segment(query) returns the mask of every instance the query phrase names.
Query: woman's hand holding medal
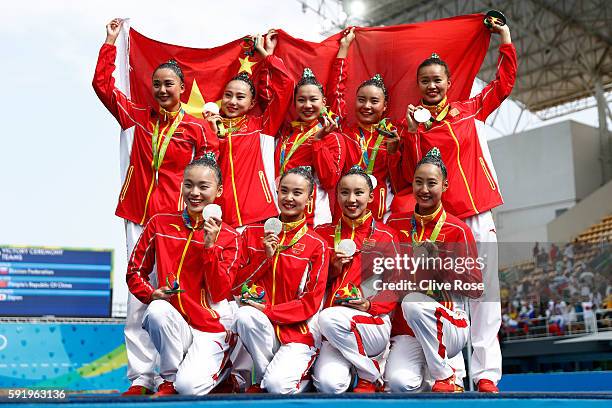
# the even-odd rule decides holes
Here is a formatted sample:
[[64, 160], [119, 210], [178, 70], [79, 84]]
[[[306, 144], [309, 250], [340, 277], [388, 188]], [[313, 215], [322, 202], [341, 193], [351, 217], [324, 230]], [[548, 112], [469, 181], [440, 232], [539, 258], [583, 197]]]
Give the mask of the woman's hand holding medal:
[[414, 247], [414, 257], [422, 256], [426, 258], [435, 258], [439, 256], [439, 251], [437, 245], [433, 242], [427, 241], [423, 241], [418, 245]]
[[211, 217], [204, 221], [203, 228], [205, 233], [204, 236], [204, 244], [205, 248], [212, 248], [215, 244], [221, 228], [222, 222], [221, 220], [215, 217]]
[[266, 231], [263, 240], [264, 249], [267, 257], [272, 258], [276, 253], [277, 249], [279, 245], [279, 237], [272, 231]]
[[414, 117], [414, 112], [418, 109], [415, 105], [409, 104], [407, 108], [406, 117], [407, 126], [408, 132], [414, 133], [417, 131], [418, 127], [418, 123]]
[[333, 251], [331, 256], [330, 261], [332, 265], [331, 271], [329, 278], [333, 278], [341, 274], [343, 270], [343, 266], [351, 262], [353, 258], [353, 255], [347, 255], [341, 252], [337, 252]]
[[339, 275], [342, 271], [345, 265], [351, 262], [355, 253], [356, 253], [357, 249], [356, 245], [354, 241], [350, 239], [344, 239], [338, 241], [336, 245], [336, 249], [332, 253], [330, 261], [332, 265], [331, 275], [328, 277], [333, 278]]
[[222, 118], [220, 114], [209, 111], [205, 111], [204, 114], [205, 118], [208, 122], [212, 130], [218, 135], [219, 135], [219, 126], [222, 121]]

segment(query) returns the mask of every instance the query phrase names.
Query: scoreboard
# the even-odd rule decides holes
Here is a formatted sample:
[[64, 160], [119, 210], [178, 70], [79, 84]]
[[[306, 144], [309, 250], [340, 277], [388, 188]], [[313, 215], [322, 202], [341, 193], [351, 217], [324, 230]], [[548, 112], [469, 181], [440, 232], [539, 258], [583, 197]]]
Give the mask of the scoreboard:
[[45, 316], [78, 317], [110, 317], [112, 304], [112, 250], [87, 250], [35, 247], [22, 247], [0, 246], [0, 316], [20, 316], [24, 317]]

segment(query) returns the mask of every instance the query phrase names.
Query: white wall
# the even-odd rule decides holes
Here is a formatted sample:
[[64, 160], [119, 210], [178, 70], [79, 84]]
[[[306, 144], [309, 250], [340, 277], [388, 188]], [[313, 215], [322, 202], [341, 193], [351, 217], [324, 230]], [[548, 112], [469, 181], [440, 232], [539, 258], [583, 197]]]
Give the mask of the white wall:
[[[512, 263], [531, 256], [531, 248], [534, 242], [548, 242], [547, 224], [556, 218], [556, 211], [570, 208], [597, 189], [601, 181], [598, 158], [598, 130], [569, 120], [551, 125], [496, 139], [489, 142], [492, 157], [505, 203], [493, 211], [496, 222], [498, 240], [501, 244], [500, 249], [500, 264]], [[531, 244], [529, 245], [502, 245], [509, 242]]]
[[576, 198], [581, 201], [602, 185], [601, 165], [599, 159], [599, 134], [597, 129], [577, 122], [571, 122], [572, 143], [572, 147], [574, 155], [575, 171], [575, 180]]

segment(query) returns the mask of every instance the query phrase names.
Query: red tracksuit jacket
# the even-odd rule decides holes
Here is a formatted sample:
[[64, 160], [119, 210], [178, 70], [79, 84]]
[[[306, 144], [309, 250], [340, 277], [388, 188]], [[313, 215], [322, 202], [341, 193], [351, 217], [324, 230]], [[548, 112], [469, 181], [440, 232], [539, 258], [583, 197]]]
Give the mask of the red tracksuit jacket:
[[[223, 209], [224, 220], [233, 227], [246, 225], [275, 216], [278, 212], [264, 167], [264, 160], [272, 160], [273, 139], [282, 123], [291, 100], [294, 84], [282, 60], [272, 54], [262, 61], [263, 66], [258, 83], [258, 97], [267, 105], [261, 117], [248, 114], [240, 118], [224, 119], [225, 128], [235, 128], [236, 130], [219, 139], [220, 156], [219, 163], [224, 179], [224, 192], [219, 202]], [[262, 158], [262, 143], [272, 145], [269, 158]]]
[[498, 186], [484, 157], [476, 128], [476, 120], [484, 121], [510, 94], [515, 83], [517, 68], [516, 50], [512, 44], [501, 44], [496, 79], [490, 83], [477, 95], [465, 101], [451, 102], [449, 111], [445, 118], [439, 122], [435, 122], [428, 131], [424, 124], [420, 124], [416, 133], [408, 133], [403, 137], [402, 160], [402, 171], [407, 183], [411, 183], [415, 169], [415, 165], [432, 147], [438, 147], [448, 170], [449, 186], [442, 199], [445, 208], [451, 213], [462, 219], [487, 211], [502, 204], [503, 200]]
[[298, 232], [306, 225], [308, 230], [294, 245], [281, 251], [271, 258], [266, 257], [262, 241], [264, 234], [263, 225], [251, 225], [244, 230], [240, 266], [233, 286], [239, 290], [243, 282], [254, 283], [265, 288], [265, 313], [272, 323], [279, 341], [283, 344], [295, 342], [315, 346], [314, 339], [307, 322], [321, 308], [327, 279], [329, 256], [324, 240], [309, 227], [305, 219], [290, 230], [282, 231], [279, 236], [281, 245], [289, 245]]
[[[413, 213], [415, 211], [393, 214], [387, 221], [387, 225], [398, 233], [402, 254], [413, 255], [411, 234], [413, 229], [412, 220], [414, 214], [416, 238], [426, 239], [430, 237], [443, 212], [443, 206], [440, 206], [434, 214], [423, 217]], [[475, 259], [478, 255], [476, 244], [471, 230], [464, 222], [447, 212], [445, 221], [436, 240], [437, 245], [442, 249], [452, 251], [452, 256], [456, 258], [470, 258]], [[415, 336], [404, 318], [400, 302], [394, 314], [392, 325], [392, 336], [406, 334]], [[447, 281], [459, 277], [464, 282], [477, 283], [482, 281], [482, 274], [480, 268], [476, 267], [460, 275], [447, 276]], [[427, 294], [447, 308], [452, 310], [455, 306], [450, 292], [444, 291], [434, 294]], [[471, 297], [476, 297], [480, 296], [480, 291], [468, 291], [459, 293]], [[426, 278], [416, 273], [416, 280]], [[433, 278], [439, 281], [444, 280], [443, 276]]]
[[155, 172], [152, 167], [153, 154], [152, 147], [152, 135], [155, 124], [159, 121], [160, 137], [160, 146], [163, 139], [161, 135], [166, 133], [175, 118], [160, 113], [158, 108], [135, 104], [114, 86], [114, 77], [116, 49], [114, 45], [104, 44], [100, 51], [93, 81], [94, 90], [102, 102], [117, 120], [123, 130], [134, 127], [134, 137], [130, 157], [130, 164], [120, 193], [116, 212], [117, 216], [142, 225], [152, 216], [158, 213], [180, 211], [184, 208], [183, 199], [180, 188], [185, 167], [192, 159], [200, 157], [208, 150], [218, 155], [218, 139], [206, 121], [185, 114], [169, 143], [156, 181]]
[[[342, 135], [338, 133], [331, 133], [326, 135], [320, 140], [314, 140], [313, 135], [318, 129], [318, 120], [308, 124], [301, 122], [292, 122], [289, 129], [285, 131], [275, 150], [275, 166], [276, 176], [280, 178], [281, 154], [284, 146], [285, 157], [288, 156], [295, 142], [310, 132], [310, 136], [298, 147], [285, 163], [285, 171], [301, 166], [311, 166], [315, 176], [318, 180], [320, 187], [328, 193], [330, 202], [330, 211], [334, 211], [335, 195], [335, 189], [342, 172], [345, 156], [345, 149]], [[315, 187], [313, 198], [308, 204], [306, 211], [308, 225], [313, 225], [316, 208], [316, 189]]]
[[[399, 151], [392, 155], [387, 153], [386, 141], [383, 135], [383, 139], [380, 143], [372, 174], [377, 178], [377, 186], [374, 192], [374, 201], [368, 206], [377, 221], [381, 221], [387, 209], [387, 197], [389, 193], [389, 185], [396, 175], [400, 170], [398, 165], [401, 155]], [[366, 169], [360, 140], [363, 134], [367, 148], [368, 158], [372, 157], [372, 153], [379, 135], [375, 125], [364, 127], [357, 125], [343, 126], [342, 133], [346, 147], [346, 157], [344, 161], [343, 173], [347, 172], [353, 165], [359, 165]], [[346, 58], [336, 58], [332, 66], [332, 71], [328, 88], [331, 110], [346, 120], [348, 114], [345, 100], [346, 74], [348, 62]], [[336, 207], [335, 213], [338, 218], [342, 212]]]
[[[336, 293], [351, 284], [358, 287], [364, 296], [362, 286], [362, 279], [371, 277], [364, 275], [364, 271], [373, 271], [371, 266], [362, 264], [364, 253], [369, 258], [378, 252], [380, 256], [394, 257], [399, 252], [399, 242], [395, 231], [374, 219], [369, 212], [362, 220], [355, 221], [342, 217], [337, 221], [341, 224], [340, 239], [351, 239], [357, 244], [357, 250], [351, 262], [344, 266], [342, 273], [334, 277], [330, 276], [325, 301], [325, 307], [333, 307]], [[368, 313], [374, 316], [390, 313], [395, 308], [396, 302], [391, 299], [370, 298], [371, 304]], [[330, 252], [335, 250], [336, 224], [326, 224], [316, 228], [316, 232], [320, 234], [327, 242]]]
[[152, 217], [145, 227], [129, 260], [126, 279], [130, 290], [141, 302], [148, 304], [152, 301], [151, 295], [155, 289], [149, 282], [149, 275], [156, 264], [158, 287], [165, 286], [167, 277], [171, 285], [177, 280], [184, 292], [172, 296], [169, 301], [181, 314], [190, 326], [200, 331], [215, 332], [226, 331], [219, 321], [219, 314], [211, 307], [211, 303], [217, 303], [225, 299], [230, 295], [231, 279], [237, 266], [240, 236], [233, 228], [223, 223], [215, 246], [211, 248], [204, 248], [204, 231], [200, 228], [192, 229], [185, 223], [183, 212], [173, 214], [159, 214]]

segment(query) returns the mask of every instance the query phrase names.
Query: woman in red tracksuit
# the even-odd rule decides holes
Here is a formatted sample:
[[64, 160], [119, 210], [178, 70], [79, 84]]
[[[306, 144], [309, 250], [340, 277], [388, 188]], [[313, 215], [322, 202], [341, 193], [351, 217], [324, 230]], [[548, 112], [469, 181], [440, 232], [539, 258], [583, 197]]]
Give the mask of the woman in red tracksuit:
[[[123, 130], [134, 128], [134, 133], [130, 156], [130, 161], [119, 196], [116, 215], [126, 220], [127, 253], [129, 257], [145, 223], [155, 214], [183, 210], [184, 204], [180, 188], [184, 167], [195, 157], [201, 157], [206, 151], [218, 153], [217, 137], [210, 128], [207, 122], [185, 113], [181, 107], [180, 96], [184, 92], [183, 74], [179, 66], [173, 61], [162, 64], [153, 72], [152, 93], [159, 105], [155, 107], [135, 104], [115, 87], [113, 75], [115, 68], [116, 48], [114, 44], [121, 30], [122, 20], [114, 19], [106, 26], [107, 34], [106, 40], [100, 51], [93, 81], [94, 90], [102, 102], [118, 121]], [[151, 355], [153, 347], [141, 327], [142, 314], [145, 307], [130, 294], [128, 298], [128, 310], [125, 331], [128, 360], [128, 376], [133, 386], [127, 392], [138, 394], [152, 389], [154, 380], [147, 375], [154, 370], [155, 356]]]
[[[177, 394], [200, 395], [210, 392], [228, 373], [224, 369], [229, 357], [231, 337], [220, 320], [223, 309], [227, 309], [227, 298], [230, 293], [233, 270], [237, 265], [240, 236], [236, 231], [218, 218], [203, 219], [203, 209], [222, 194], [221, 173], [212, 154], [192, 162], [185, 170], [182, 189], [186, 206], [185, 211], [154, 215], [146, 225], [128, 263], [127, 281], [129, 289], [147, 308], [141, 323], [159, 354], [159, 364], [160, 374], [164, 381], [158, 388], [157, 395]], [[157, 272], [157, 285], [149, 279], [155, 265]]]
[[[510, 94], [515, 82], [517, 70], [517, 57], [508, 26], [492, 23], [490, 30], [501, 37], [496, 78], [474, 97], [464, 101], [447, 101], [447, 90], [451, 85], [450, 74], [447, 64], [436, 55], [424, 61], [417, 70], [417, 82], [422, 95], [421, 106], [409, 105], [406, 114], [407, 132], [401, 137], [403, 142], [401, 164], [406, 182], [410, 184], [415, 165], [425, 153], [435, 146], [439, 148], [448, 165], [449, 188], [444, 197], [443, 203], [446, 210], [465, 222], [471, 228], [479, 247], [479, 253], [486, 254], [486, 265], [482, 272], [488, 290], [485, 294], [486, 302], [470, 302], [470, 314], [472, 321], [471, 339], [473, 351], [470, 367], [472, 378], [481, 392], [498, 392], [496, 385], [501, 377], [502, 356], [497, 335], [501, 322], [501, 307], [499, 300], [497, 237], [491, 210], [503, 203], [486, 143], [482, 143], [476, 129], [476, 121], [484, 121]], [[424, 108], [430, 111], [432, 117], [427, 123], [418, 124], [413, 117], [416, 108]], [[400, 210], [401, 201], [393, 206]]]
[[[355, 368], [358, 380], [353, 392], [375, 392], [381, 384], [381, 363], [388, 348], [391, 324], [389, 315], [396, 305], [393, 299], [375, 296], [367, 297], [364, 291], [366, 287], [365, 281], [372, 276], [372, 257], [394, 257], [398, 252], [398, 240], [394, 231], [376, 220], [368, 206], [374, 199], [374, 190], [371, 179], [360, 166], [355, 166], [340, 179], [337, 189], [337, 199], [343, 214], [336, 224], [330, 224], [318, 227], [316, 231], [326, 240], [332, 254], [325, 308], [319, 315], [319, 325], [324, 341], [314, 369], [313, 379], [318, 391], [326, 393], [342, 393], [351, 386], [351, 367]], [[341, 253], [343, 240], [353, 240], [358, 251], [352, 256]]]
[[[358, 87], [354, 109], [357, 123], [353, 125], [341, 127], [346, 147], [346, 157], [343, 170], [345, 172], [355, 165], [361, 166], [367, 173], [375, 178], [374, 198], [368, 207], [377, 221], [382, 221], [388, 213], [393, 196], [392, 183], [396, 176], [400, 155], [398, 151], [399, 138], [390, 123], [386, 133], [379, 132], [379, 125], [385, 114], [388, 102], [388, 94], [381, 76], [377, 74], [372, 78], [365, 81]], [[350, 29], [342, 39], [337, 56], [332, 66], [332, 73], [328, 85], [329, 97], [331, 109], [343, 118], [347, 119], [347, 110], [345, 100], [346, 82], [348, 67], [348, 50], [355, 37], [354, 29]], [[336, 219], [341, 215], [339, 209], [336, 214]]]
[[225, 191], [220, 201], [227, 222], [235, 228], [251, 224], [278, 215], [278, 210], [274, 202], [273, 185], [269, 183], [274, 179], [273, 157], [275, 141], [274, 137], [277, 133], [285, 117], [290, 101], [294, 83], [281, 59], [272, 55], [277, 43], [276, 32], [270, 29], [265, 42], [262, 36], [255, 38], [255, 49], [265, 58], [259, 63], [264, 65], [260, 72], [258, 98], [265, 107], [262, 116], [256, 116], [250, 112], [257, 102], [255, 86], [246, 73], [241, 73], [228, 82], [224, 90], [221, 102], [221, 115], [209, 115], [207, 119], [219, 134], [220, 152], [220, 168], [227, 179]]
[[152, 91], [159, 106], [154, 107], [136, 105], [114, 86], [114, 77], [116, 50], [114, 44], [121, 29], [121, 19], [115, 19], [107, 25], [107, 39], [100, 51], [93, 81], [93, 87], [102, 102], [117, 120], [123, 129], [134, 127], [134, 140], [131, 152], [130, 163], [119, 198], [116, 214], [133, 223], [142, 225], [153, 215], [160, 212], [177, 211], [183, 208], [180, 185], [184, 167], [195, 157], [200, 157], [207, 151], [218, 153], [218, 140], [206, 122], [184, 112], [181, 107], [180, 96], [184, 90], [182, 69], [173, 61], [162, 64], [153, 72]]
[[322, 304], [327, 277], [328, 253], [324, 240], [307, 224], [304, 211], [314, 189], [314, 180], [309, 168], [297, 167], [287, 171], [280, 179], [278, 202], [281, 212], [282, 230], [278, 236], [269, 231], [264, 231], [264, 226], [247, 226], [243, 233], [242, 258], [238, 276], [234, 280], [234, 286], [242, 289], [241, 305], [235, 317], [235, 331], [253, 360], [253, 385], [246, 392], [257, 392], [263, 389], [270, 393], [291, 394], [303, 391], [309, 383], [309, 371], [316, 357], [321, 342], [316, 327], [316, 315]]
[[[440, 265], [450, 265], [441, 269], [437, 266], [430, 268], [413, 268], [414, 274], [405, 273], [417, 286], [397, 306], [392, 324], [391, 349], [385, 370], [385, 381], [391, 392], [412, 392], [425, 390], [427, 382], [427, 371], [434, 381], [432, 392], [463, 392], [463, 379], [456, 376], [455, 371], [464, 372], [462, 350], [467, 341], [469, 322], [465, 309], [463, 296], [478, 297], [483, 289], [471, 288], [475, 285], [482, 285], [482, 275], [478, 263], [476, 243], [469, 227], [445, 209], [442, 204], [442, 195], [449, 187], [446, 169], [438, 149], [434, 148], [418, 163], [414, 177], [413, 190], [416, 206], [411, 212], [392, 214], [386, 224], [397, 231], [401, 241], [402, 253], [416, 260], [419, 252], [427, 251], [428, 260], [441, 260]], [[432, 280], [453, 283], [457, 280], [470, 286], [467, 290], [463, 288], [448, 290], [431, 290], [427, 283]], [[453, 260], [454, 267], [447, 262]]]
[[337, 131], [337, 124], [333, 116], [325, 114], [325, 100], [323, 88], [309, 68], [305, 68], [302, 77], [296, 86], [294, 93], [295, 107], [299, 120], [290, 123], [290, 127], [283, 132], [275, 151], [276, 176], [280, 178], [287, 170], [300, 166], [310, 166], [313, 170], [316, 184], [313, 197], [306, 207], [307, 222], [311, 225], [317, 225], [332, 222], [332, 207], [329, 197], [333, 197], [336, 184], [340, 177], [344, 159], [344, 144], [343, 137]]

